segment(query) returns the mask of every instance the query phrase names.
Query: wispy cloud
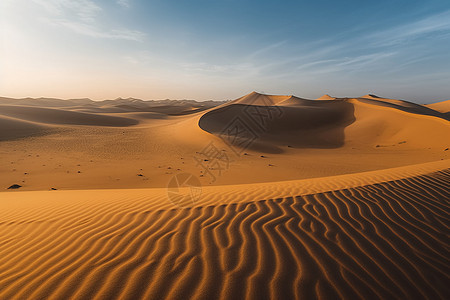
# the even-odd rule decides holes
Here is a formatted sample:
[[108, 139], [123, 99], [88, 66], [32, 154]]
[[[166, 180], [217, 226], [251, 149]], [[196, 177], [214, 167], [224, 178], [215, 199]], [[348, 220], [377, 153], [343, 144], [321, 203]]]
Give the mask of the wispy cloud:
[[437, 34], [443, 37], [448, 37], [450, 30], [450, 10], [437, 14], [412, 22], [382, 31], [371, 34], [366, 37], [367, 40], [372, 40], [372, 44], [376, 44], [385, 46], [397, 44], [413, 39], [426, 35]]
[[130, 8], [131, 4], [130, 5], [130, 0], [117, 0], [116, 3], [125, 8]]
[[270, 44], [260, 49], [256, 50], [248, 56], [248, 59], [252, 59], [269, 52], [277, 49], [283, 46], [284, 45], [286, 45], [286, 41], [281, 41], [271, 44]]
[[437, 14], [382, 30], [377, 31], [362, 35], [350, 35], [346, 38], [341, 37], [324, 40], [317, 40], [304, 43], [289, 55], [276, 55], [271, 50], [279, 51], [279, 47], [290, 42], [275, 43], [258, 51], [252, 52], [249, 57], [253, 59], [256, 73], [262, 73], [278, 77], [281, 72], [288, 76], [297, 75], [301, 72], [312, 75], [342, 72], [351, 73], [366, 72], [372, 70], [381, 70], [392, 73], [402, 70], [407, 66], [411, 66], [429, 58], [423, 51], [433, 51], [429, 48], [421, 49], [420, 53], [416, 50], [423, 45], [424, 39], [437, 41], [447, 39], [450, 35], [450, 10]]
[[336, 64], [337, 67], [347, 67], [355, 69], [359, 69], [363, 67], [369, 66], [380, 61], [381, 60], [392, 56], [396, 54], [396, 52], [377, 52], [379, 53], [375, 53], [366, 55], [362, 55], [354, 57], [346, 58], [341, 62]]
[[53, 20], [48, 20], [50, 23], [63, 26], [79, 34], [80, 34], [96, 38], [115, 39], [129, 40], [132, 41], [142, 42], [145, 38], [145, 34], [141, 32], [136, 30], [122, 29], [102, 30], [95, 25], [92, 24], [76, 22], [63, 19], [51, 19]]
[[60, 16], [71, 16], [83, 22], [87, 23], [91, 23], [95, 22], [95, 18], [100, 11], [103, 9], [92, 1], [88, 0], [32, 0], [36, 3], [40, 5], [46, 9], [50, 14]]
[[[42, 19], [50, 24], [61, 26], [79, 34], [97, 38], [112, 39], [118, 39], [134, 41], [143, 41], [146, 35], [146, 34], [140, 31], [126, 28], [119, 28], [111, 29], [104, 26], [97, 20], [104, 9], [92, 1], [88, 0], [32, 0], [37, 4], [44, 8], [47, 11], [48, 15]], [[117, 2], [123, 6], [129, 6], [129, 2], [123, 0]]]
[[256, 67], [249, 63], [224, 64], [212, 64], [201, 62], [197, 63], [182, 63], [181, 66], [185, 72], [190, 73], [194, 72], [197, 73], [202, 73], [211, 75], [215, 74], [220, 75], [227, 74], [235, 76], [239, 76], [239, 74], [248, 74]]

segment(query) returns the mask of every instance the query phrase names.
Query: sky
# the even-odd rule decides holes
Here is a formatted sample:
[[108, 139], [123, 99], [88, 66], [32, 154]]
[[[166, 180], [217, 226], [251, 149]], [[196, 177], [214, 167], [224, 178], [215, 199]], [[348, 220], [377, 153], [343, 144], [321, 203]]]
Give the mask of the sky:
[[378, 96], [410, 100], [420, 103], [429, 103], [450, 99], [450, 0], [380, 0], [376, 1], [358, 0], [271, 1], [265, 0], [0, 0], [0, 96], [20, 98], [26, 97], [85, 98], [97, 100], [119, 98], [221, 100], [234, 99], [253, 91], [270, 94], [294, 95], [314, 99], [326, 93], [338, 97], [355, 97], [370, 93]]

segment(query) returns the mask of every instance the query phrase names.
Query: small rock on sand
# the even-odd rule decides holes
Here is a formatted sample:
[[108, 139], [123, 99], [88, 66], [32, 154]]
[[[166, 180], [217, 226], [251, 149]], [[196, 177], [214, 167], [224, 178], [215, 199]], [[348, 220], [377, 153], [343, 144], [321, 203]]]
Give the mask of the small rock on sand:
[[23, 186], [16, 184], [14, 184], [9, 187], [7, 188], [10, 189], [17, 189], [22, 187]]

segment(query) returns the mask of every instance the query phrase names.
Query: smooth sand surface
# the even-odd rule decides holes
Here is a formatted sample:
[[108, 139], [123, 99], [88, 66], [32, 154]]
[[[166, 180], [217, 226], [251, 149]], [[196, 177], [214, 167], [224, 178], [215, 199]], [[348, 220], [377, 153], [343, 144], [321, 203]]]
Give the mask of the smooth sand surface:
[[[234, 101], [222, 103], [165, 100], [150, 102], [134, 99], [94, 102], [88, 99], [0, 99], [0, 299], [353, 299], [447, 299], [450, 292], [449, 212], [450, 188], [450, 125], [446, 111], [405, 101], [369, 95], [357, 98], [336, 98], [326, 95], [319, 101], [289, 96], [264, 95], [254, 92]], [[191, 173], [200, 185], [172, 190], [166, 187], [183, 173]], [[220, 170], [202, 155], [211, 144], [227, 161], [227, 168]], [[243, 148], [231, 143], [230, 134], [237, 122], [247, 129], [238, 141]], [[18, 190], [6, 189], [13, 184], [22, 185]]]

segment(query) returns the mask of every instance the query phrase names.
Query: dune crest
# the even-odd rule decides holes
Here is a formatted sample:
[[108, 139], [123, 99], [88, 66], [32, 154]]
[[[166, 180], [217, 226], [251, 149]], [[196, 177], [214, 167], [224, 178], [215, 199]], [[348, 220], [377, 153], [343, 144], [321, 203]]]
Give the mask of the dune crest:
[[331, 96], [327, 94], [324, 94], [324, 95], [316, 99], [317, 100], [335, 100], [336, 98]]
[[283, 95], [268, 95], [259, 93], [254, 91], [249, 94], [227, 103], [227, 105], [233, 104], [254, 105], [260, 105], [264, 106], [265, 105], [269, 106], [271, 105], [275, 105], [288, 99], [292, 97], [293, 96]]

